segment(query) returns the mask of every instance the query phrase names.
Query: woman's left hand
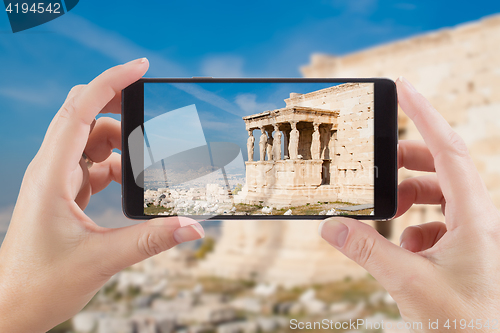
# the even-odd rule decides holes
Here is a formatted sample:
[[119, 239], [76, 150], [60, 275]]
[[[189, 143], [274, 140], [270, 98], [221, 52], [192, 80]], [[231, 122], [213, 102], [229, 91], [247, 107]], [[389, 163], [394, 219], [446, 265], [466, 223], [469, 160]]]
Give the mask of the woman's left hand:
[[[129, 266], [168, 249], [180, 243], [204, 237], [203, 227], [194, 220], [183, 217], [158, 218], [133, 226], [116, 229], [109, 229], [98, 226], [83, 212], [92, 194], [101, 191], [112, 181], [121, 182], [121, 166], [120, 155], [111, 151], [121, 148], [120, 122], [110, 118], [101, 118], [94, 124], [94, 120], [98, 113], [120, 113], [121, 91], [144, 75], [149, 67], [146, 59], [139, 59], [110, 69], [88, 84], [74, 87], [51, 123], [40, 149], [26, 171], [7, 235], [0, 250], [0, 332], [44, 332], [70, 318], [81, 310], [112, 275]], [[96, 163], [89, 169], [82, 157], [83, 152]]]

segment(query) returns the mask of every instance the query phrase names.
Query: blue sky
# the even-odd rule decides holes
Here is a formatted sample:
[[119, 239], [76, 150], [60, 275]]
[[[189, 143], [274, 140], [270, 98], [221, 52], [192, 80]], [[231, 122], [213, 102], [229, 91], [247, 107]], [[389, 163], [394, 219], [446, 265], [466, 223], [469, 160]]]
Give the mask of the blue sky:
[[220, 83], [201, 83], [197, 84], [181, 83], [170, 84], [154, 83], [146, 83], [145, 88], [145, 121], [163, 114], [192, 104], [196, 105], [198, 115], [207, 141], [213, 142], [220, 141], [234, 141], [245, 148], [248, 136], [242, 117], [287, 106], [284, 99], [289, 98], [290, 92], [301, 93], [307, 93], [337, 85], [337, 83], [282, 83], [278, 84], [266, 83], [242, 83], [238, 84]]
[[[194, 76], [207, 75], [218, 76], [271, 77], [276, 76], [287, 77], [300, 76], [299, 67], [308, 63], [310, 55], [317, 52], [340, 55], [434, 30], [459, 24], [500, 12], [500, 1], [379, 1], [375, 0], [283, 1], [195, 1], [110, 1], [82, 0], [71, 12], [49, 23], [20, 33], [12, 34], [5, 11], [0, 14], [0, 113], [2, 117], [0, 124], [0, 187], [0, 218], [7, 218], [16, 198], [25, 168], [38, 149], [50, 121], [73, 85], [87, 82], [104, 70], [114, 65], [139, 57], [147, 56], [151, 63], [150, 76]], [[100, 212], [110, 206], [120, 210], [120, 187], [115, 185], [104, 191], [88, 208], [90, 212]]]
[[[286, 107], [285, 99], [293, 92], [304, 94], [337, 85], [339, 83], [241, 83], [237, 84], [225, 83], [145, 83], [144, 94], [145, 132], [154, 157], [163, 158], [196, 147], [204, 145], [208, 142], [232, 142], [240, 147], [245, 160], [247, 160], [247, 149], [246, 144], [248, 136], [242, 117], [266, 111]], [[260, 136], [260, 131], [256, 130], [255, 136]], [[144, 158], [149, 159], [149, 152]], [[182, 108], [183, 112], [177, 112]]]

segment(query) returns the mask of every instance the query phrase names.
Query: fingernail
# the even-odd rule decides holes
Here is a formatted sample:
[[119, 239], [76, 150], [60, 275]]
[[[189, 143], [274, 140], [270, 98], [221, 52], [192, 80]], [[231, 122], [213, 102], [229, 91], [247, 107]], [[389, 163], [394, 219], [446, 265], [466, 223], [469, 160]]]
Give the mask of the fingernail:
[[147, 58], [139, 58], [141, 59], [136, 59], [129, 62], [126, 64], [144, 64], [147, 60]]
[[204, 237], [205, 235], [204, 231], [202, 227], [202, 226], [198, 223], [190, 225], [179, 228], [174, 231], [173, 236], [177, 243], [182, 243], [199, 239]]
[[347, 238], [349, 229], [346, 225], [341, 222], [333, 220], [324, 220], [319, 226], [318, 231], [321, 237], [335, 247], [342, 248]]
[[408, 89], [413, 92], [417, 92], [417, 91], [413, 85], [405, 78], [402, 76], [401, 76], [397, 79], [404, 84], [407, 88]]
[[180, 227], [183, 227], [197, 223], [197, 221], [193, 219], [186, 217], [181, 216], [179, 217], [178, 218], [178, 222], [179, 220]]
[[400, 244], [400, 247], [405, 249], [409, 251], [412, 251], [409, 247], [408, 243], [404, 241]]

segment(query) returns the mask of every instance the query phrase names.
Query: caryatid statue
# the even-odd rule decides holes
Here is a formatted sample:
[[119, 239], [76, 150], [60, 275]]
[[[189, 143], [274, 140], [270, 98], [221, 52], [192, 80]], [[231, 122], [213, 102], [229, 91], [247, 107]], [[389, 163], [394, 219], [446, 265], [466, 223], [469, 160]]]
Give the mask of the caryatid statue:
[[274, 160], [280, 160], [281, 158], [281, 139], [282, 135], [279, 129], [278, 125], [274, 125], [274, 129], [275, 133], [273, 143], [273, 152]]
[[291, 121], [290, 123], [292, 129], [290, 133], [289, 152], [289, 156], [291, 160], [295, 160], [298, 159], [298, 155], [299, 137], [299, 132], [296, 127], [297, 123], [296, 121]]
[[333, 130], [330, 132], [329, 149], [330, 155], [330, 159], [334, 160], [335, 159], [337, 158], [337, 152], [338, 148], [337, 146], [338, 142], [337, 140], [338, 132], [337, 130]]
[[330, 153], [329, 146], [331, 131], [331, 124], [326, 124], [325, 126], [321, 127], [320, 128], [320, 140], [321, 144], [320, 153], [320, 158], [325, 159], [330, 159], [331, 157]]
[[314, 131], [312, 135], [311, 152], [311, 159], [316, 160], [320, 159], [320, 150], [321, 146], [320, 137], [319, 126], [320, 124], [315, 122], [313, 125], [314, 127]]
[[260, 127], [261, 133], [261, 135], [259, 141], [259, 147], [260, 157], [260, 161], [265, 161], [266, 152], [267, 140], [267, 136], [263, 127]]
[[273, 160], [273, 142], [272, 129], [267, 129], [268, 137], [266, 149], [268, 162], [269, 161]]
[[285, 130], [284, 132], [283, 130], [284, 154], [284, 159], [289, 159], [289, 143], [290, 131]]
[[255, 139], [253, 135], [253, 131], [252, 130], [248, 130], [248, 134], [249, 136], [247, 140], [248, 162], [249, 160], [249, 162], [253, 161], [254, 151], [254, 145]]

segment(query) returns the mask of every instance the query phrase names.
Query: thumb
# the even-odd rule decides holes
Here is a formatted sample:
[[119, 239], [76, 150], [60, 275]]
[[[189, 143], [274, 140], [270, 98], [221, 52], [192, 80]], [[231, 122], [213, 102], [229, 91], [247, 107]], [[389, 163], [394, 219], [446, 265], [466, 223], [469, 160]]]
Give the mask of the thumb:
[[[96, 248], [103, 249], [100, 254], [101, 258], [104, 262], [106, 271], [102, 273], [112, 275], [127, 267], [167, 250], [181, 243], [202, 238], [206, 235], [201, 224], [194, 220], [186, 217], [169, 217], [167, 218], [157, 218], [132, 226], [115, 229], [108, 229], [104, 232], [99, 234], [96, 241], [100, 244]], [[102, 256], [105, 251], [106, 255]]]
[[[397, 301], [397, 297], [403, 291], [408, 289], [408, 281], [414, 277], [417, 269], [422, 270], [422, 267], [428, 267], [422, 263], [425, 259], [398, 246], [392, 243], [381, 235], [372, 227], [355, 219], [339, 217], [335, 217], [324, 220], [319, 226], [318, 231], [321, 237], [349, 258], [357, 263], [368, 271]], [[419, 270], [418, 274], [423, 273]]]

